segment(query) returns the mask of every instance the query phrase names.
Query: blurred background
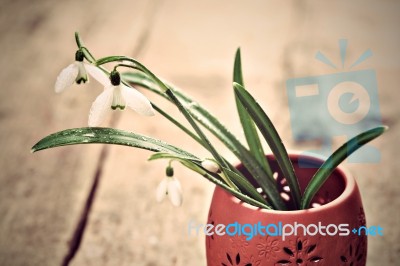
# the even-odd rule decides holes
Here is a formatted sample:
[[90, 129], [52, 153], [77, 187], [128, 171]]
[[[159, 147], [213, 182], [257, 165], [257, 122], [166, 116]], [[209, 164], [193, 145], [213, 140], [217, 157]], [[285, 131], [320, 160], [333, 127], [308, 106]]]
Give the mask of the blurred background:
[[[308, 150], [318, 148], [319, 141], [295, 142], [292, 131], [286, 86], [286, 81], [293, 78], [325, 75], [349, 71], [348, 64], [342, 68], [338, 40], [348, 39], [346, 59], [353, 63], [364, 51], [370, 49], [374, 55], [351, 70], [374, 69], [376, 76], [382, 120], [391, 130], [370, 145], [380, 151], [380, 163], [345, 163], [355, 175], [360, 188], [369, 225], [379, 225], [384, 228], [384, 236], [369, 238], [368, 265], [398, 265], [400, 253], [400, 216], [398, 147], [399, 122], [400, 40], [400, 2], [394, 0], [378, 1], [243, 1], [236, 0], [204, 1], [121, 0], [116, 1], [98, 1], [2, 0], [0, 12], [1, 89], [0, 96], [0, 265], [74, 265], [205, 265], [204, 236], [187, 235], [188, 222], [205, 223], [214, 185], [176, 164], [175, 175], [182, 183], [184, 200], [182, 208], [175, 208], [166, 201], [157, 205], [154, 194], [156, 186], [164, 177], [166, 162], [146, 162], [149, 152], [118, 146], [86, 145], [65, 147], [32, 154], [28, 151], [41, 137], [63, 129], [86, 126], [91, 103], [103, 89], [94, 81], [87, 86], [75, 87], [61, 95], [54, 94], [54, 82], [60, 70], [74, 61], [75, 45], [74, 32], [79, 31], [86, 45], [97, 57], [122, 54], [137, 58], [154, 72], [180, 87], [217, 115], [240, 139], [244, 140], [236, 114], [231, 84], [233, 60], [237, 47], [241, 47], [244, 76], [247, 87], [269, 114], [288, 148], [292, 150]], [[195, 152], [200, 156], [209, 156], [200, 147], [159, 115], [148, 119], [129, 110], [115, 113], [104, 125], [153, 136]], [[149, 98], [180, 118], [174, 107], [144, 90]], [[318, 50], [339, 67], [336, 69], [315, 59]], [[339, 136], [331, 144], [336, 147], [345, 140]], [[235, 158], [228, 152], [226, 156], [235, 163]]]

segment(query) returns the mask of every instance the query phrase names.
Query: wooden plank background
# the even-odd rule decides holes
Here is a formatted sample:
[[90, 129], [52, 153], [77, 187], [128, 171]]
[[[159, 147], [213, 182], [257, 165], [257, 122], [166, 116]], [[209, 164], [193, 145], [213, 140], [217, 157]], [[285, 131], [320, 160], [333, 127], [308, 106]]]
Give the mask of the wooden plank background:
[[[168, 202], [157, 204], [154, 198], [155, 188], [163, 177], [165, 164], [161, 162], [145, 162], [150, 153], [124, 147], [93, 145], [60, 148], [34, 154], [29, 153], [30, 147], [43, 136], [61, 129], [86, 126], [88, 111], [92, 102], [103, 89], [94, 81], [83, 87], [75, 87], [61, 95], [53, 93], [54, 82], [59, 71], [74, 60], [75, 46], [73, 32], [79, 30], [85, 42], [96, 55], [124, 54], [138, 58], [155, 72], [183, 88], [220, 117], [235, 133], [240, 135], [239, 123], [233, 112], [234, 105], [230, 83], [234, 51], [241, 45], [246, 84], [270, 114], [288, 147], [292, 149], [307, 149], [311, 147], [292, 143], [285, 85], [288, 78], [331, 73], [331, 69], [314, 60], [315, 52], [320, 50], [334, 58], [338, 58], [337, 39], [349, 39], [349, 58], [355, 58], [369, 47], [375, 55], [365, 62], [364, 68], [373, 68], [377, 71], [381, 109], [384, 121], [392, 128], [385, 136], [373, 144], [382, 151], [382, 164], [347, 165], [356, 175], [362, 193], [369, 225], [381, 225], [385, 229], [383, 237], [370, 237], [368, 265], [396, 265], [400, 252], [399, 178], [400, 167], [397, 162], [400, 107], [397, 103], [400, 65], [399, 46], [400, 4], [396, 1], [338, 1], [327, 3], [308, 1], [241, 1], [237, 0], [205, 1], [127, 1], [49, 1], [8, 1], [2, 0], [0, 12], [1, 83], [0, 98], [0, 265], [67, 265], [65, 258], [72, 254], [70, 265], [205, 265], [204, 238], [187, 235], [186, 228], [189, 220], [204, 224], [213, 188], [208, 182], [177, 166], [176, 173], [184, 188], [184, 205], [175, 209]], [[105, 124], [154, 136], [195, 151], [200, 147], [159, 117], [146, 118], [129, 111], [115, 113]], [[80, 245], [75, 252], [72, 243], [94, 182], [98, 181]], [[180, 116], [173, 107], [163, 102], [168, 111]], [[155, 102], [156, 96], [144, 92]], [[200, 151], [201, 156], [209, 155]]]

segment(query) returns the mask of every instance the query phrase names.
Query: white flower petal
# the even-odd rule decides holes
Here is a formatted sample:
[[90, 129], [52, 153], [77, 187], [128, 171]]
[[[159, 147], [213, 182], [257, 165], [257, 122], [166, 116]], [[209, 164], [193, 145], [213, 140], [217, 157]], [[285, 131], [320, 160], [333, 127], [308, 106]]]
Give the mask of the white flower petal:
[[117, 86], [114, 86], [113, 97], [111, 108], [114, 110], [118, 109], [124, 110], [126, 105], [126, 102], [124, 97], [121, 92], [121, 85]]
[[156, 198], [157, 202], [161, 202], [165, 199], [167, 192], [167, 187], [168, 179], [166, 178], [164, 178], [160, 183], [157, 188], [156, 191]]
[[75, 80], [78, 84], [84, 83], [88, 81], [87, 70], [86, 72], [85, 66], [83, 62], [78, 61], [74, 63], [78, 66], [78, 72], [77, 76]]
[[104, 120], [106, 116], [110, 111], [111, 113], [111, 105], [113, 97], [113, 92], [114, 88], [110, 85], [111, 86], [106, 87], [103, 92], [99, 95], [93, 103], [90, 110], [89, 117], [88, 125], [91, 127], [99, 126]]
[[104, 86], [107, 86], [111, 84], [111, 82], [107, 74], [106, 74], [101, 70], [97, 67], [86, 63], [84, 63], [86, 70], [90, 75], [91, 76], [101, 84]]
[[75, 63], [71, 64], [62, 70], [58, 76], [55, 85], [55, 89], [56, 93], [59, 93], [63, 91], [73, 85], [78, 74], [79, 70], [78, 66], [75, 61]]
[[219, 165], [215, 162], [212, 160], [207, 159], [201, 162], [202, 167], [209, 171], [214, 173], [218, 173], [220, 170]]
[[121, 84], [121, 92], [126, 102], [126, 105], [138, 113], [142, 115], [149, 116], [153, 116], [155, 113], [152, 107], [150, 102], [145, 96], [135, 89], [127, 87], [127, 86]]
[[181, 206], [183, 200], [182, 196], [182, 192], [181, 187], [179, 182], [176, 178], [172, 177], [169, 177], [168, 188], [168, 197], [174, 206], [178, 207]]

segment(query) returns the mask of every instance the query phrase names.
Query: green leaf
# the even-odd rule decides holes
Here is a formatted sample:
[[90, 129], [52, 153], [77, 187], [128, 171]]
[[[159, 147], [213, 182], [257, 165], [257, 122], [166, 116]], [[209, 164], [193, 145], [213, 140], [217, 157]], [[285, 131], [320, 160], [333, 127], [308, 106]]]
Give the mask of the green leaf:
[[301, 205], [301, 208], [304, 209], [308, 207], [312, 199], [328, 178], [335, 168], [349, 156], [364, 145], [384, 133], [389, 127], [384, 126], [380, 126], [369, 130], [362, 133], [354, 137], [344, 144], [339, 148], [325, 161], [314, 175], [305, 190]]
[[[225, 160], [223, 158], [217, 151], [197, 124], [197, 123], [193, 118], [186, 108], [182, 103], [176, 96], [172, 89], [167, 88], [166, 92], [165, 92], [172, 101], [177, 107], [187, 120], [198, 135], [202, 140], [205, 145], [206, 149], [210, 152], [219, 165], [228, 167]], [[224, 181], [226, 181], [229, 186], [236, 190], [238, 190], [238, 189], [235, 184], [231, 181], [227, 175], [225, 175]], [[224, 169], [221, 170], [224, 172]]]
[[[235, 99], [239, 116], [246, 139], [251, 152], [255, 157], [260, 165], [264, 168], [264, 171], [268, 174], [269, 178], [273, 181], [273, 174], [265, 155], [256, 127], [253, 121], [245, 108], [235, 93]], [[244, 86], [244, 82], [242, 72], [241, 59], [240, 48], [238, 48], [236, 53], [234, 65], [233, 77], [233, 81], [243, 86]]]
[[88, 127], [84, 128], [68, 129], [50, 135], [45, 137], [32, 147], [32, 152], [55, 147], [70, 145], [95, 143], [112, 144], [128, 146], [147, 150], [155, 152], [164, 152], [174, 154], [178, 156], [192, 160], [199, 160], [197, 157], [181, 149], [160, 140], [134, 133], [110, 128], [99, 128]]
[[177, 161], [183, 160], [187, 160], [191, 161], [195, 163], [201, 163], [201, 160], [199, 159], [190, 159], [186, 156], [179, 154], [175, 154], [164, 152], [156, 152], [150, 156], [148, 160], [150, 161], [162, 159], [179, 160]]
[[[212, 144], [208, 139], [196, 122], [192, 117], [184, 105], [180, 100], [175, 94], [173, 90], [168, 86], [145, 66], [138, 61], [132, 58], [124, 56], [110, 56], [101, 58], [96, 61], [97, 66], [113, 62], [122, 62], [126, 61], [131, 64], [122, 64], [126, 67], [129, 67], [144, 72], [153, 82], [157, 84], [158, 88], [164, 92], [168, 97], [176, 106], [186, 119], [192, 127], [202, 141], [207, 150], [211, 153], [214, 158], [220, 165], [224, 165], [228, 166], [225, 161], [222, 157], [216, 150]], [[228, 178], [226, 181], [233, 189], [238, 189]]]
[[238, 186], [240, 190], [249, 196], [258, 201], [267, 204], [269, 204], [266, 199], [261, 196], [261, 195], [251, 183], [244, 177], [228, 169], [224, 169], [225, 171], [228, 175], [231, 180]]
[[299, 185], [297, 178], [295, 174], [293, 166], [289, 158], [287, 151], [282, 142], [279, 135], [276, 130], [271, 121], [260, 106], [244, 87], [237, 83], [234, 83], [235, 93], [246, 109], [264, 137], [271, 149], [281, 170], [287, 181], [292, 195], [294, 204], [296, 208], [299, 208], [300, 204], [301, 197]]
[[233, 74], [233, 82], [235, 82], [244, 86], [244, 81], [242, 71], [241, 59], [241, 55], [240, 48], [238, 48], [235, 55], [234, 67]]
[[[175, 93], [176, 97], [180, 99], [185, 106], [188, 106], [187, 111], [199, 122], [220, 140], [224, 143], [243, 164], [267, 195], [275, 209], [285, 210], [286, 207], [282, 200], [274, 182], [260, 165], [256, 158], [246, 149], [234, 135], [211, 114], [197, 102], [195, 102], [188, 96], [176, 88], [169, 84], [164, 82]], [[170, 100], [167, 95], [158, 89], [154, 82], [145, 75], [141, 73], [123, 73], [121, 77], [127, 82], [139, 85], [163, 97], [168, 100]]]
[[280, 196], [273, 179], [269, 177], [261, 165], [251, 153], [237, 140], [235, 136], [231, 133], [214, 117], [199, 105], [194, 105], [190, 110], [192, 116], [208, 129], [222, 141], [235, 155], [243, 164], [267, 195], [275, 208], [280, 209], [284, 209], [286, 208]]
[[242, 187], [247, 189], [244, 190], [252, 191], [249, 193], [255, 195], [250, 196], [239, 191], [233, 189], [221, 180], [221, 177], [214, 173], [209, 172], [202, 167], [199, 162], [184, 158], [178, 155], [178, 156], [162, 153], [156, 153], [151, 156], [148, 160], [167, 159], [171, 159], [176, 160], [180, 162], [185, 166], [207, 178], [210, 181], [226, 190], [241, 200], [254, 206], [263, 208], [267, 209], [271, 209], [271, 208], [266, 201], [255, 189], [247, 180], [241, 177], [234, 172], [228, 169], [225, 169], [235, 182], [237, 182]]
[[[246, 150], [246, 148], [238, 141], [234, 135], [230, 132], [212, 115], [204, 108], [199, 104], [195, 102], [189, 97], [179, 90], [171, 85], [167, 84], [167, 86], [173, 90], [176, 96], [176, 97], [180, 99], [182, 103], [188, 106], [187, 110], [193, 117], [205, 127], [213, 134], [219, 139], [240, 159], [238, 156], [242, 150]], [[159, 90], [155, 84], [147, 76], [142, 73], [124, 73], [121, 75], [122, 79], [129, 83], [133, 83], [143, 87], [163, 97], [168, 100], [170, 100], [167, 95]]]

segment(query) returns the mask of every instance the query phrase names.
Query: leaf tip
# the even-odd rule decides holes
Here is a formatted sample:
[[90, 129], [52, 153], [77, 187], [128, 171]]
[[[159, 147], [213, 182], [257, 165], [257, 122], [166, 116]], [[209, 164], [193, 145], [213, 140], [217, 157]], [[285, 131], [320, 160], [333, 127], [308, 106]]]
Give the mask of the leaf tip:
[[240, 57], [241, 55], [241, 50], [240, 45], [236, 50], [236, 57]]
[[234, 88], [238, 90], [241, 89], [243, 89], [243, 86], [237, 82], [234, 82], [232, 83]]

